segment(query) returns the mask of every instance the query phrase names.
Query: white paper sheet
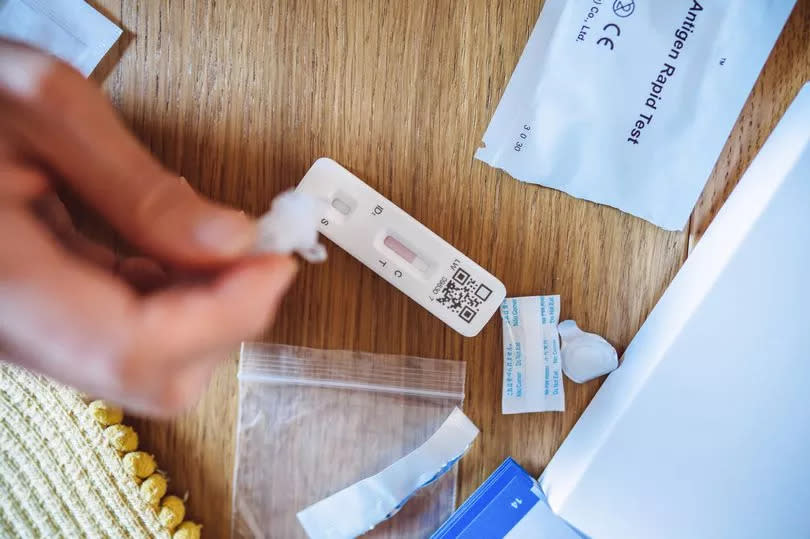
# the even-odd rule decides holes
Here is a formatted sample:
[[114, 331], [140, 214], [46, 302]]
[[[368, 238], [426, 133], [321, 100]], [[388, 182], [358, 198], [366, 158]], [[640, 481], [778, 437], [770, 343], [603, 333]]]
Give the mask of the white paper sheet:
[[624, 354], [622, 366], [610, 375], [539, 479], [553, 511], [587, 535], [600, 538], [753, 538], [810, 536], [810, 404], [810, 176], [810, 84], [800, 93]]
[[297, 517], [311, 539], [348, 539], [366, 533], [379, 523], [392, 516], [420, 489], [433, 482], [450, 469], [466, 452], [479, 433], [478, 428], [456, 407], [439, 429], [423, 444], [375, 475], [362, 480], [302, 510]]
[[89, 76], [107, 52], [121, 35], [122, 30], [82, 0], [0, 0], [0, 36], [11, 40], [20, 41], [45, 50], [71, 64], [85, 76]]

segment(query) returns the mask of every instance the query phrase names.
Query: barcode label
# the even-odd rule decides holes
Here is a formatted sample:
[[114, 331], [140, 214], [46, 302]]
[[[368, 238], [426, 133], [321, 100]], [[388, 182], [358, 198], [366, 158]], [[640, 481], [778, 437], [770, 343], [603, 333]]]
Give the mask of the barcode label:
[[445, 285], [436, 301], [458, 315], [465, 322], [470, 323], [478, 313], [481, 304], [489, 298], [492, 293], [492, 289], [472, 278], [468, 272], [459, 266]]

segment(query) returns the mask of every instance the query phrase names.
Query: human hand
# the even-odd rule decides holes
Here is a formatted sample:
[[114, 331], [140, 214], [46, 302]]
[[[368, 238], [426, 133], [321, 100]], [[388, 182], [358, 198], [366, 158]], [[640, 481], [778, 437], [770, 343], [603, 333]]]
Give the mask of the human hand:
[[[255, 224], [244, 215], [203, 199], [186, 182], [163, 169], [122, 125], [103, 93], [74, 70], [52, 57], [19, 44], [0, 40], [0, 356], [137, 411], [164, 415], [178, 411], [197, 399], [217, 362], [240, 340], [256, 335], [270, 322], [296, 271], [294, 260], [286, 256], [247, 256], [255, 238]], [[113, 252], [77, 233], [54, 189], [67, 188], [151, 259], [142, 257], [119, 259]], [[207, 278], [182, 279], [192, 271]]]

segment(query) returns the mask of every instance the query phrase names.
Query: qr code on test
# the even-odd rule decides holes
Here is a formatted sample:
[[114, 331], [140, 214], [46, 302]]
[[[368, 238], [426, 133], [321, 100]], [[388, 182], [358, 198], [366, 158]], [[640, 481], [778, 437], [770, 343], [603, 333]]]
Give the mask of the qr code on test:
[[470, 323], [478, 313], [480, 305], [490, 297], [492, 290], [488, 287], [471, 278], [470, 274], [462, 268], [457, 268], [449, 280], [436, 301], [446, 307], [452, 312], [457, 314], [463, 321]]

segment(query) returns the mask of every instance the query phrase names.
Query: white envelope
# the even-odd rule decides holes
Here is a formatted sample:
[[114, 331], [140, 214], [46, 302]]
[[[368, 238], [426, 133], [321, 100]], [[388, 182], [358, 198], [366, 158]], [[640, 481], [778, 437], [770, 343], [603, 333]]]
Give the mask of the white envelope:
[[611, 374], [539, 479], [553, 511], [577, 529], [594, 538], [765, 538], [810, 536], [810, 88], [808, 84], [796, 99], [624, 354], [622, 366]]

